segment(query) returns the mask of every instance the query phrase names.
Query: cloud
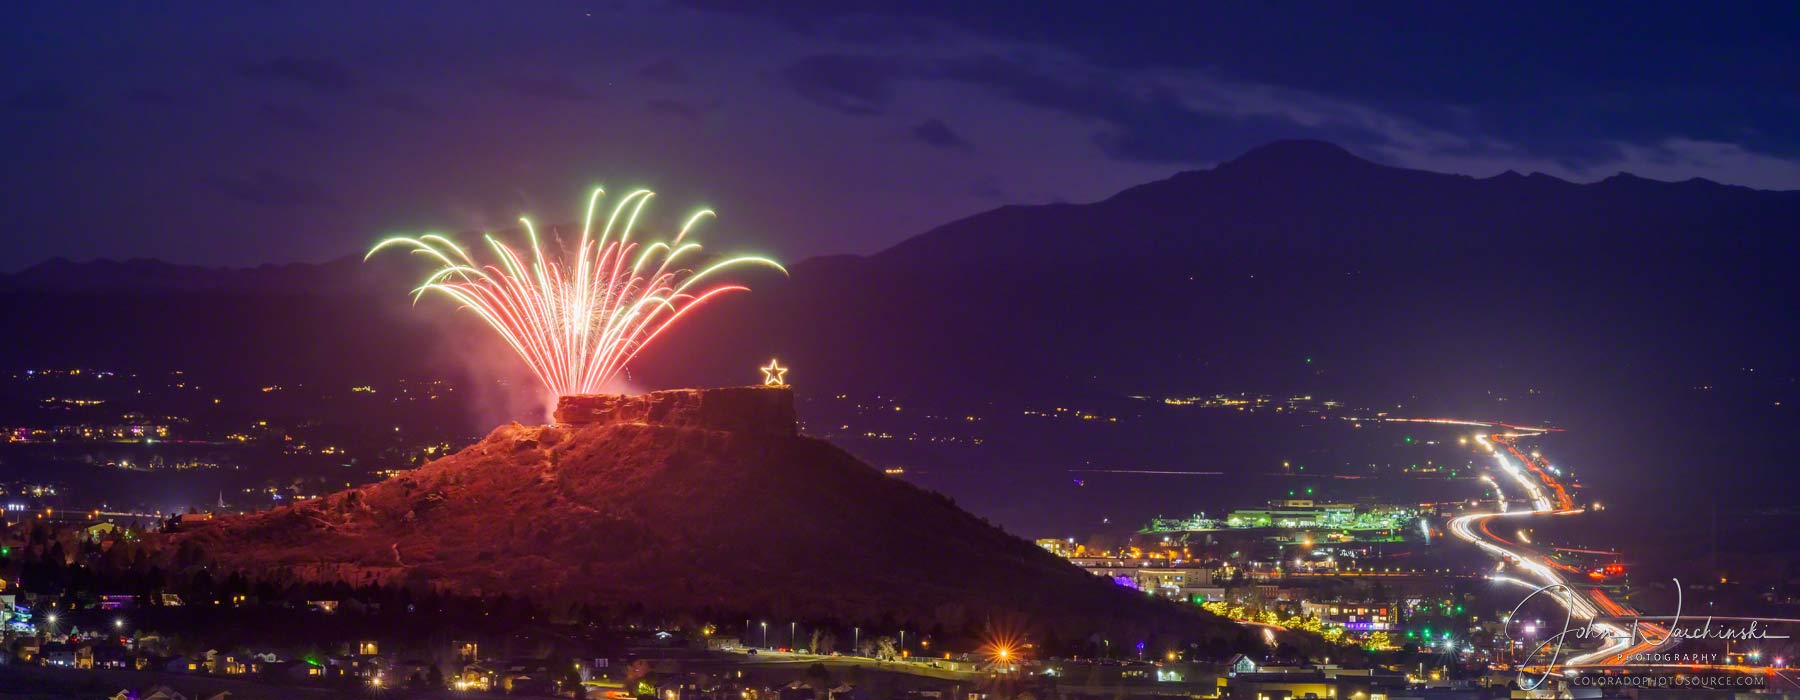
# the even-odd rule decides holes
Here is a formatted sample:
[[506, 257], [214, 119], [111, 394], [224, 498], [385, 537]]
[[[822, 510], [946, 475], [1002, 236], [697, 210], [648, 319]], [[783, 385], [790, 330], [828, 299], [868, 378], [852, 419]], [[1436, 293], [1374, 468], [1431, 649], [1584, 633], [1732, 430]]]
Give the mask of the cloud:
[[257, 108], [257, 116], [264, 123], [291, 131], [309, 132], [316, 131], [320, 128], [319, 122], [310, 112], [295, 106], [270, 103], [264, 103]]
[[895, 61], [870, 56], [843, 54], [816, 54], [804, 57], [782, 69], [782, 76], [802, 97], [821, 105], [853, 115], [873, 115], [884, 111], [892, 99], [895, 83], [905, 74], [905, 66]]
[[142, 104], [169, 104], [176, 101], [175, 95], [167, 90], [152, 88], [144, 88], [131, 91], [127, 96], [130, 101]]
[[1592, 182], [1623, 172], [1655, 180], [1680, 181], [1698, 178], [1762, 189], [1800, 190], [1800, 160], [1751, 151], [1740, 144], [1689, 139], [1671, 139], [1649, 144], [1610, 141], [1600, 144], [1612, 157], [1574, 159], [1537, 155], [1522, 149], [1461, 150], [1453, 149], [1406, 148], [1375, 149], [1377, 159], [1401, 166], [1429, 170], [1484, 175], [1509, 170], [1520, 172], [1539, 172], [1578, 182]]
[[941, 120], [933, 118], [912, 127], [909, 131], [911, 136], [929, 145], [940, 148], [965, 152], [973, 152], [974, 147]]
[[381, 92], [371, 97], [372, 103], [381, 108], [405, 115], [417, 117], [434, 116], [438, 112], [416, 94], [401, 90], [390, 90]]
[[989, 175], [980, 179], [972, 185], [969, 191], [969, 195], [982, 199], [997, 201], [1005, 201], [1010, 198], [995, 176]]
[[583, 101], [592, 99], [593, 95], [587, 89], [565, 77], [554, 76], [517, 75], [504, 80], [500, 84], [503, 89], [523, 96], [540, 99], [564, 101]]
[[651, 81], [670, 84], [684, 84], [689, 82], [690, 77], [685, 69], [679, 64], [669, 59], [662, 59], [646, 65], [639, 69], [638, 75]]
[[335, 206], [338, 201], [320, 183], [310, 180], [297, 178], [265, 170], [246, 177], [213, 176], [206, 183], [228, 198], [245, 203], [264, 207], [281, 208]]
[[933, 18], [905, 16], [908, 13], [870, 7], [869, 3], [750, 3], [721, 0], [681, 0], [680, 4], [711, 12], [772, 20], [799, 35], [809, 38], [832, 38], [848, 43], [917, 43], [939, 38], [947, 25]]
[[66, 110], [73, 106], [73, 100], [64, 89], [54, 83], [40, 82], [17, 92], [0, 102], [5, 109], [23, 111], [37, 111], [41, 112]]
[[[1232, 84], [1212, 78], [1171, 75], [1146, 78], [1119, 73], [1055, 54], [976, 52], [914, 60], [825, 52], [804, 57], [785, 68], [782, 75], [804, 98], [851, 115], [881, 114], [891, 108], [898, 85], [905, 82], [952, 83], [971, 86], [1011, 102], [1080, 118], [1094, 125], [1093, 141], [1107, 155], [1121, 161], [1186, 164], [1209, 163], [1233, 156], [1248, 146], [1284, 138], [1315, 137], [1361, 146], [1387, 143], [1389, 137], [1359, 120], [1350, 110], [1305, 105], [1309, 98], [1294, 93], [1277, 99], [1258, 93], [1260, 86]], [[967, 149], [971, 146], [942, 123], [930, 121], [912, 128], [911, 135], [934, 146]]]
[[937, 38], [940, 34], [931, 22], [905, 18], [868, 15], [846, 17], [836, 21], [830, 31], [837, 39], [854, 43], [894, 43], [899, 44], [923, 42]]
[[1358, 145], [1385, 143], [1386, 136], [1351, 119], [1320, 117], [1321, 109], [1300, 107], [1307, 101], [1297, 94], [1275, 99], [1257, 95], [1260, 86], [1235, 84], [1204, 76], [1170, 75], [1134, 77], [1059, 57], [1006, 56], [986, 54], [938, 61], [922, 70], [925, 77], [977, 86], [1024, 105], [1050, 110], [1092, 121], [1099, 127], [1093, 137], [1104, 153], [1118, 160], [1152, 163], [1208, 163], [1232, 156], [1252, 145], [1285, 138], [1307, 136]]
[[850, 115], [867, 115], [934, 107], [895, 104], [902, 85], [952, 85], [1012, 103], [1071, 117], [1092, 127], [1091, 141], [1105, 156], [1127, 163], [1196, 166], [1220, 162], [1259, 144], [1292, 137], [1327, 140], [1404, 165], [1488, 176], [1506, 169], [1544, 172], [1585, 182], [1619, 169], [1673, 179], [1683, 171], [1724, 182], [1779, 188], [1800, 186], [1800, 160], [1781, 149], [1750, 146], [1771, 141], [1757, 119], [1735, 119], [1736, 131], [1714, 135], [1704, 128], [1691, 135], [1666, 135], [1668, 124], [1628, 126], [1643, 113], [1620, 114], [1629, 105], [1614, 95], [1586, 98], [1599, 104], [1556, 103], [1558, 110], [1607, 114], [1607, 123], [1628, 125], [1612, 130], [1566, 125], [1552, 114], [1538, 114], [1519, 122], [1517, 105], [1453, 104], [1416, 100], [1398, 102], [1335, 94], [1233, 77], [1214, 69], [1095, 62], [1090, 57], [1049, 44], [1013, 42], [952, 31], [928, 50], [897, 54], [814, 53], [788, 65], [782, 77], [806, 99]]
[[323, 92], [344, 92], [353, 88], [356, 82], [352, 73], [348, 68], [334, 60], [283, 56], [250, 66], [243, 71], [245, 75], [252, 78], [273, 82], [297, 85]]
[[1650, 146], [1621, 144], [1620, 149], [1622, 155], [1619, 166], [1636, 174], [1656, 179], [1679, 180], [1698, 177], [1727, 178], [1734, 183], [1758, 188], [1800, 190], [1800, 160], [1769, 155], [1750, 151], [1739, 144], [1689, 139], [1669, 139]]
[[659, 118], [690, 121], [698, 121], [701, 116], [700, 108], [682, 101], [669, 99], [652, 99], [646, 103], [645, 108], [651, 114]]

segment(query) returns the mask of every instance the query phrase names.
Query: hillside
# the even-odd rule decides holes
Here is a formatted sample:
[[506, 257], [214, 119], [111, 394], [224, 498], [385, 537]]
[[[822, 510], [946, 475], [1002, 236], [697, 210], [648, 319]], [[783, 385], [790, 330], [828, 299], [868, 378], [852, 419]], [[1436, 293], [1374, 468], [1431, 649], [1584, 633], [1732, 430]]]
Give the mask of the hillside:
[[195, 548], [223, 568], [309, 580], [422, 585], [464, 594], [505, 594], [615, 608], [640, 605], [652, 611], [704, 611], [957, 626], [1020, 617], [1064, 635], [1084, 635], [1098, 630], [1173, 631], [1190, 635], [1236, 635], [1236, 629], [1187, 607], [1147, 599], [1084, 572], [962, 510], [948, 499], [886, 476], [829, 444], [795, 433], [792, 392], [782, 387], [657, 392], [637, 397], [565, 397], [556, 426], [503, 425], [472, 447], [383, 482], [270, 511], [197, 523], [170, 537], [172, 549]]

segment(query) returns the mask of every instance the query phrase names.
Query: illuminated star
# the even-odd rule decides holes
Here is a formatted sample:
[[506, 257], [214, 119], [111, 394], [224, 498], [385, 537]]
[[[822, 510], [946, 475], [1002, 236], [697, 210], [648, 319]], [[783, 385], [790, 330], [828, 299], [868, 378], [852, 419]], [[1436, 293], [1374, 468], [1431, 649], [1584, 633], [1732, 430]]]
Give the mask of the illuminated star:
[[768, 366], [760, 368], [765, 377], [763, 384], [766, 386], [787, 386], [784, 377], [789, 368], [779, 366], [776, 359], [772, 358]]

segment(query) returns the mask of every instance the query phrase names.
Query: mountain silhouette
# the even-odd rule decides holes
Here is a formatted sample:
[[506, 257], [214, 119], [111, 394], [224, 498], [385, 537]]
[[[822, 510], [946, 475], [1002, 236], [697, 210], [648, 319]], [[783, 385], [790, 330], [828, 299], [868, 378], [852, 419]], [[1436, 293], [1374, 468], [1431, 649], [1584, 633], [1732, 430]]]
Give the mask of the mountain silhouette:
[[[1385, 166], [1320, 141], [1281, 141], [1208, 169], [1185, 172], [1090, 203], [1002, 207], [940, 226], [873, 255], [821, 257], [791, 265], [791, 277], [756, 276], [753, 293], [726, 300], [671, 332], [631, 370], [645, 387], [742, 382], [748, 364], [780, 354], [819, 392], [1048, 396], [1226, 390], [1308, 391], [1387, 398], [1432, 394], [1446, 401], [1557, 383], [1581, 391], [1685, 380], [1723, 367], [1788, 364], [1794, 331], [1789, 315], [1800, 193], [1760, 191], [1699, 180], [1669, 183], [1622, 175], [1583, 185], [1536, 173], [1475, 178]], [[419, 331], [422, 317], [452, 315], [429, 301], [411, 309], [401, 290], [418, 276], [398, 263], [377, 272], [349, 258], [329, 264], [222, 271], [131, 263], [48, 263], [0, 281], [21, 311], [6, 319], [13, 337], [34, 336], [5, 350], [13, 364], [78, 361], [108, 364], [161, 361], [217, 366], [201, 339], [238, 338], [229, 345], [280, 370], [351, 373], [419, 366], [443, 335]], [[98, 314], [112, 319], [103, 336], [142, 339], [129, 350], [107, 341], [85, 319]], [[182, 353], [143, 351], [176, 343]]]

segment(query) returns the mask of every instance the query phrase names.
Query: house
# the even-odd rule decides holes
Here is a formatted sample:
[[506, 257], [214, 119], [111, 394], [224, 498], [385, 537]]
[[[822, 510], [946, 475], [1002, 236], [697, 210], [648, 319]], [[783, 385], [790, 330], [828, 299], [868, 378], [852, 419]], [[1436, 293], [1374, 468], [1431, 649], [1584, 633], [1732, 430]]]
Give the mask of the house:
[[325, 674], [325, 670], [323, 666], [303, 661], [290, 664], [283, 672], [284, 677], [295, 680], [312, 680], [323, 678]]
[[796, 681], [779, 689], [777, 694], [780, 700], [816, 700], [818, 695], [814, 688], [801, 682]]
[[1231, 657], [1227, 664], [1228, 676], [1236, 676], [1240, 674], [1253, 674], [1259, 672], [1259, 666], [1255, 660], [1244, 654], [1239, 653]]
[[327, 664], [338, 674], [373, 679], [386, 677], [389, 681], [396, 677], [406, 677], [406, 673], [396, 673], [395, 665], [381, 656], [371, 654], [369, 655], [346, 655], [334, 656], [327, 660]]
[[507, 681], [506, 688], [508, 693], [526, 695], [549, 695], [555, 691], [555, 685], [548, 679], [528, 676], [510, 676]]
[[128, 609], [134, 607], [136, 599], [134, 595], [117, 593], [109, 593], [99, 595], [99, 608], [103, 610], [115, 611]]
[[281, 651], [272, 647], [262, 647], [253, 646], [242, 649], [236, 656], [247, 663], [270, 664], [280, 662], [285, 660], [284, 656]]
[[89, 641], [76, 645], [75, 652], [75, 668], [82, 669], [90, 669], [94, 668], [94, 655], [95, 645]]
[[90, 667], [100, 669], [123, 669], [129, 667], [129, 656], [124, 648], [115, 645], [91, 646]]
[[43, 665], [64, 668], [77, 668], [77, 649], [75, 645], [63, 642], [51, 642], [42, 645], [38, 653], [39, 662]]
[[216, 649], [208, 649], [203, 654], [201, 658], [201, 665], [205, 672], [210, 673], [218, 673], [221, 669], [221, 664], [224, 658], [220, 652]]
[[498, 686], [504, 692], [516, 694], [547, 693], [554, 691], [551, 673], [546, 661], [539, 659], [516, 659], [509, 663], [505, 672], [499, 675]]
[[260, 672], [262, 662], [254, 656], [244, 652], [234, 652], [217, 658], [213, 667], [214, 672], [229, 675], [255, 674]]
[[178, 656], [167, 660], [163, 665], [163, 671], [174, 673], [198, 673], [202, 671], [202, 660], [184, 656]]
[[167, 686], [162, 686], [158, 685], [148, 689], [143, 695], [139, 697], [139, 700], [190, 700], [187, 696]]
[[1278, 672], [1270, 672], [1271, 667], [1265, 667], [1259, 673], [1241, 673], [1224, 680], [1224, 697], [1234, 700], [1387, 700], [1391, 695], [1406, 688], [1405, 676], [1399, 674], [1386, 673], [1376, 674], [1366, 671], [1331, 668], [1295, 669]]
[[447, 680], [453, 690], [462, 690], [489, 691], [495, 687], [497, 682], [497, 674], [492, 670], [478, 663], [470, 663], [464, 665]]
[[12, 657], [22, 662], [35, 663], [41, 649], [41, 641], [35, 637], [24, 637], [13, 640]]

